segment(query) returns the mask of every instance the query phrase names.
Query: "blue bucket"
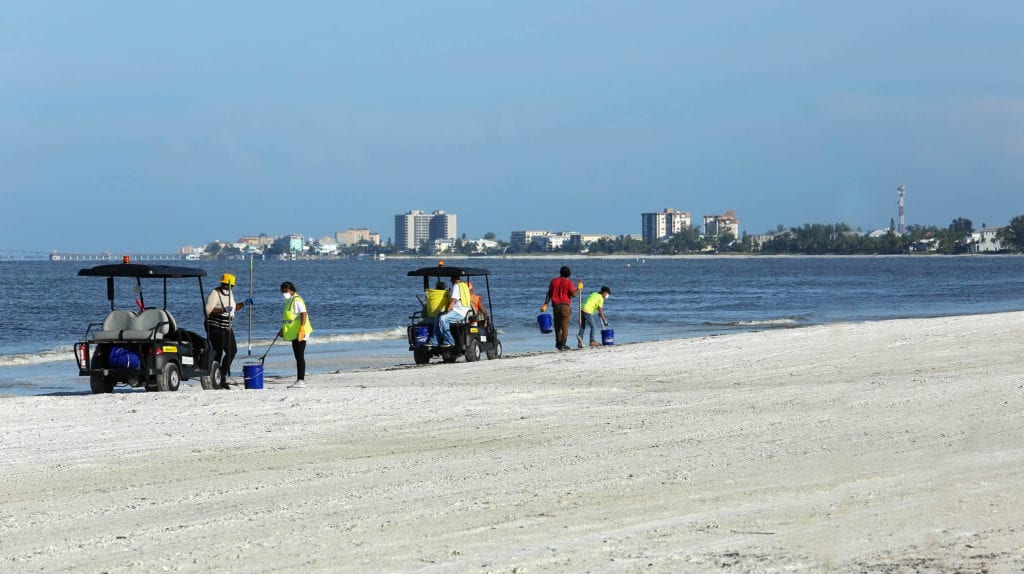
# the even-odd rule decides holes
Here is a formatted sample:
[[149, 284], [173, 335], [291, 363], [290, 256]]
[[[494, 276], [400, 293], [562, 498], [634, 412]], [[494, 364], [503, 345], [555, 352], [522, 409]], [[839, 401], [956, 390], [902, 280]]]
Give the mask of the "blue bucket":
[[614, 330], [610, 328], [601, 330], [602, 344], [605, 346], [609, 346], [614, 345]]
[[537, 318], [538, 325], [542, 333], [549, 333], [553, 332], [553, 320], [551, 315], [546, 313], [541, 313]]
[[263, 364], [248, 364], [242, 366], [244, 381], [244, 389], [263, 389]]
[[413, 327], [413, 339], [415, 346], [425, 346], [429, 340], [432, 328], [432, 325], [418, 325]]

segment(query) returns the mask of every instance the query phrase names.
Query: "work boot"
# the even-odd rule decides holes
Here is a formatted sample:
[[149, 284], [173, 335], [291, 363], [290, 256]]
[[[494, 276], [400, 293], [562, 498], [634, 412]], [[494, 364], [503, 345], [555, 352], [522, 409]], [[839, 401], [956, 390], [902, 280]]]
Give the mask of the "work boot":
[[577, 338], [578, 344], [577, 348], [579, 349], [583, 349], [584, 347], [583, 340], [582, 336], [579, 336], [578, 334]]
[[602, 345], [596, 341], [590, 341], [590, 346], [593, 347], [599, 347]]

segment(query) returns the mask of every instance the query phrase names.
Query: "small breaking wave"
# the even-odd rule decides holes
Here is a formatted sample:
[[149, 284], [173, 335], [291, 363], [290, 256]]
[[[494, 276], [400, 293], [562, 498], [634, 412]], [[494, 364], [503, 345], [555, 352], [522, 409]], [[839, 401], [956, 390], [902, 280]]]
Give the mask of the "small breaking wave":
[[60, 362], [75, 362], [72, 346], [69, 344], [67, 348], [57, 349], [53, 349], [36, 353], [22, 353], [16, 354], [0, 355], [0, 368], [5, 367], [10, 367], [34, 365], [39, 365]]
[[[40, 365], [62, 362], [74, 363], [75, 359], [72, 342], [65, 347], [58, 348], [32, 353], [17, 353], [0, 355], [0, 368]], [[406, 327], [395, 327], [390, 329], [342, 334], [327, 334], [321, 335], [315, 331], [309, 340], [311, 345], [368, 342], [401, 339], [406, 337]], [[240, 351], [247, 347], [247, 340], [236, 331], [236, 337]], [[252, 341], [253, 347], [267, 347], [272, 343], [272, 339]]]
[[311, 344], [325, 344], [340, 343], [367, 342], [396, 339], [402, 339], [406, 338], [406, 327], [398, 327], [384, 330], [342, 334], [331, 334], [321, 335], [316, 332], [314, 324], [314, 331], [309, 340]]
[[762, 327], [791, 327], [799, 325], [800, 321], [796, 318], [790, 317], [785, 318], [756, 320], [735, 321], [719, 323], [708, 321], [702, 323], [707, 326], [718, 327], [734, 327], [739, 328]]

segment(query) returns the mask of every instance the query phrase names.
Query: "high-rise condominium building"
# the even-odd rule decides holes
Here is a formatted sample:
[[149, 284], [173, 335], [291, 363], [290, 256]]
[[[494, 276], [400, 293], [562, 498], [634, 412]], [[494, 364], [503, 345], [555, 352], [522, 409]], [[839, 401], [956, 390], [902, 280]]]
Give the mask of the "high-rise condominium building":
[[690, 226], [691, 216], [689, 212], [681, 212], [671, 208], [667, 208], [660, 212], [642, 213], [642, 241], [649, 243], [665, 240], [686, 228]]
[[416, 209], [404, 214], [395, 215], [395, 247], [404, 250], [417, 250], [424, 241], [430, 243], [439, 239], [455, 240], [457, 236], [457, 220], [455, 214], [448, 214], [443, 211], [434, 211], [430, 215]]

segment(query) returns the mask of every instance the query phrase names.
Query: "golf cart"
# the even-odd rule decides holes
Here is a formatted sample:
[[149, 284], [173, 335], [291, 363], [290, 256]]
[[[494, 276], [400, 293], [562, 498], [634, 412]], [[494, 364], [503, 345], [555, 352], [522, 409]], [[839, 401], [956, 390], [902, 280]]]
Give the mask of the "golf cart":
[[[225, 388], [218, 364], [212, 360], [213, 354], [211, 344], [203, 335], [179, 327], [167, 308], [167, 279], [194, 278], [198, 280], [200, 308], [204, 309], [202, 278], [207, 272], [197, 268], [131, 263], [126, 256], [122, 264], [107, 264], [79, 270], [78, 276], [106, 277], [107, 295], [111, 309], [102, 322], [88, 324], [83, 340], [74, 346], [80, 376], [89, 376], [92, 393], [110, 393], [117, 384], [122, 383], [132, 387], [143, 387], [148, 391], [177, 391], [181, 380], [199, 377], [204, 389]], [[115, 278], [135, 278], [134, 292], [136, 309], [115, 309]], [[143, 279], [163, 279], [163, 307], [146, 307], [142, 289]]]
[[[469, 362], [479, 361], [482, 352], [489, 359], [502, 358], [502, 348], [493, 319], [488, 270], [448, 266], [442, 261], [435, 267], [427, 267], [408, 272], [407, 276], [422, 277], [425, 301], [421, 299], [422, 308], [411, 315], [407, 331], [408, 343], [416, 364], [428, 364], [432, 357], [439, 356], [445, 364], [455, 362], [461, 354]], [[486, 290], [486, 303], [481, 313], [471, 309], [464, 320], [451, 323], [451, 331], [455, 344], [449, 347], [427, 345], [437, 316], [444, 311], [447, 304], [446, 293], [456, 277], [469, 283], [473, 277], [483, 277]]]

